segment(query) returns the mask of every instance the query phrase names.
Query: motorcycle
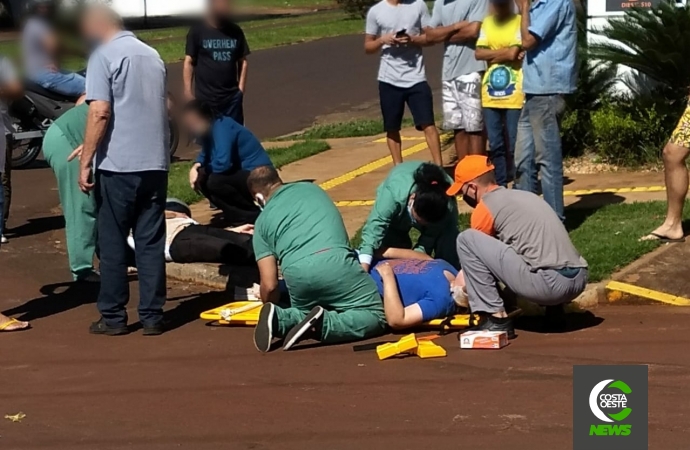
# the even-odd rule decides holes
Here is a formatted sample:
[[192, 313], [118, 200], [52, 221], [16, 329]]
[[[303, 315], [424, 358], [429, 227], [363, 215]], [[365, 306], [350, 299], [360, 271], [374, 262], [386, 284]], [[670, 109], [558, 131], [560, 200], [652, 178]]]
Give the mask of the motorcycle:
[[[12, 168], [20, 169], [28, 166], [36, 160], [41, 152], [44, 135], [55, 120], [74, 107], [76, 99], [63, 96], [45, 89], [37, 84], [27, 81], [25, 85], [25, 97], [12, 103], [10, 107], [10, 114], [13, 126], [12, 139]], [[174, 156], [179, 143], [179, 130], [174, 120], [169, 119], [170, 158]]]

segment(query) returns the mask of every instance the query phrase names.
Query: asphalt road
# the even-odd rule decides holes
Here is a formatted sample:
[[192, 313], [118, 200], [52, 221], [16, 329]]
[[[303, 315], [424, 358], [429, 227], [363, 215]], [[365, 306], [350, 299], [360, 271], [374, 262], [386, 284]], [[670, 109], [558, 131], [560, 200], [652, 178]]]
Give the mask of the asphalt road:
[[[354, 35], [319, 40], [302, 44], [257, 51], [249, 56], [249, 68], [245, 107], [246, 125], [260, 138], [275, 137], [303, 129], [311, 125], [317, 117], [331, 114], [346, 113], [376, 104], [378, 97], [377, 71], [379, 58], [373, 55], [365, 55], [363, 48], [363, 35]], [[443, 50], [441, 46], [424, 49], [427, 68], [427, 76], [433, 89], [439, 90]], [[181, 85], [181, 64], [169, 65], [169, 85], [175, 92], [179, 92]]]

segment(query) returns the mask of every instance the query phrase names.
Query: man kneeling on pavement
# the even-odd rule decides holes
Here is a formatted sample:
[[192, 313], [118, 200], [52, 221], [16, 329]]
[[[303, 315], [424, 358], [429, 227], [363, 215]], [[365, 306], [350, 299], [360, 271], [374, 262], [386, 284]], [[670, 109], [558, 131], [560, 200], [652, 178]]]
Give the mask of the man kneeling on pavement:
[[[361, 266], [355, 253], [351, 248], [342, 217], [330, 198], [319, 186], [304, 182], [284, 184], [273, 166], [263, 166], [251, 171], [248, 180], [249, 190], [263, 210], [256, 222], [253, 240], [253, 246], [260, 273], [260, 297], [264, 303], [254, 335], [255, 347], [262, 352], [269, 352], [274, 338], [284, 338], [283, 349], [288, 350], [303, 339], [313, 339], [327, 344], [348, 342], [383, 335], [386, 329], [386, 322], [382, 303], [375, 283]], [[289, 293], [291, 306], [286, 308], [277, 305], [280, 299], [278, 276], [279, 265]]]
[[465, 202], [474, 209], [471, 219], [471, 228], [461, 233], [457, 240], [457, 251], [464, 274], [471, 311], [482, 316], [478, 329], [493, 331], [507, 331], [509, 338], [515, 337], [512, 321], [507, 315], [504, 304], [499, 293], [498, 282], [502, 283], [518, 296], [546, 307], [548, 316], [562, 311], [563, 305], [572, 301], [584, 291], [588, 277], [588, 265], [573, 245], [566, 229], [560, 219], [544, 200], [531, 192], [505, 189], [496, 183], [494, 168], [485, 156], [472, 155], [463, 159], [456, 167], [455, 182], [448, 191], [449, 196], [461, 194]]

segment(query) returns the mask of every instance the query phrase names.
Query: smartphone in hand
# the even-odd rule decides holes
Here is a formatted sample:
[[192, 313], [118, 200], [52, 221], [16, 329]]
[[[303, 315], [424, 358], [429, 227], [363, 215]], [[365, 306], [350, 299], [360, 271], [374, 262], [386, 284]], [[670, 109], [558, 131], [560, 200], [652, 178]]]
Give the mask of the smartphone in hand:
[[403, 29], [399, 31], [395, 34], [396, 39], [397, 38], [401, 38], [407, 35], [407, 30], [405, 29]]

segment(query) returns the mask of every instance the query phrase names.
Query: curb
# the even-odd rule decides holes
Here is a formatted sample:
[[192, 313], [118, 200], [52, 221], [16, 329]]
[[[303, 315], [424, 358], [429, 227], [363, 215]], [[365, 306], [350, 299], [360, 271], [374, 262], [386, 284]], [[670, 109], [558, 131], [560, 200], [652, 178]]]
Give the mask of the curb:
[[[236, 267], [207, 264], [187, 264], [167, 263], [167, 277], [178, 281], [189, 282], [202, 285], [221, 291], [230, 291], [236, 286], [251, 286], [254, 281], [258, 280], [258, 270], [254, 268]], [[606, 295], [605, 282], [588, 285], [584, 292], [572, 302], [575, 306], [570, 308], [575, 312], [579, 310], [587, 310], [595, 308], [601, 304], [609, 302]], [[533, 310], [538, 311], [539, 307], [531, 302], [519, 300], [519, 306], [526, 312]]]
[[207, 264], [188, 264], [168, 263], [166, 267], [166, 273], [167, 277], [178, 281], [187, 282], [203, 285], [221, 291], [230, 291], [236, 286], [247, 287], [252, 285], [254, 281], [258, 280], [258, 269], [254, 268]]

